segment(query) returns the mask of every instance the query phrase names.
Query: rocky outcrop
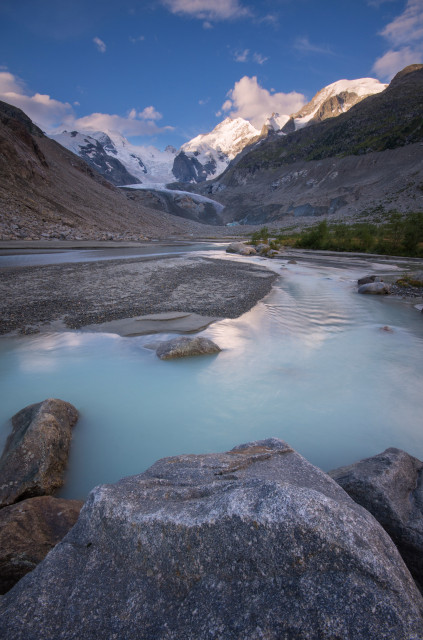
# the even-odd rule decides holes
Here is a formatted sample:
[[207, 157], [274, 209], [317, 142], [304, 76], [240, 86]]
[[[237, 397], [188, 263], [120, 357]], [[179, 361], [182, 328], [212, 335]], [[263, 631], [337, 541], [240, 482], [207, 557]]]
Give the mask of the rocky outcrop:
[[372, 282], [360, 285], [358, 289], [358, 293], [362, 294], [385, 295], [390, 294], [390, 289], [389, 285], [383, 282]]
[[380, 454], [348, 466], [331, 471], [329, 475], [358, 503], [367, 509], [379, 522], [389, 534], [395, 543], [410, 571], [422, 591], [423, 588], [423, 462], [396, 448], [389, 448]]
[[189, 337], [180, 337], [168, 341], [162, 342], [158, 347], [156, 351], [157, 356], [163, 360], [167, 360], [200, 355], [215, 354], [220, 352], [221, 350], [215, 343], [208, 339], [203, 337], [187, 338]]
[[357, 640], [416, 639], [423, 637], [422, 598], [389, 536], [366, 510], [355, 503], [337, 484], [280, 440], [272, 439], [246, 444], [224, 454], [190, 455], [162, 459], [141, 475], [121, 480], [117, 484], [97, 487], [90, 495], [75, 526], [34, 571], [22, 579], [0, 602], [0, 636], [13, 640], [40, 638], [44, 640], [126, 638], [202, 640], [208, 638], [266, 640], [285, 638]]
[[28, 499], [0, 510], [0, 594], [4, 594], [16, 584], [22, 577], [35, 568], [47, 554], [68, 532], [77, 520], [83, 501], [60, 499], [49, 496], [43, 496]]
[[234, 253], [242, 255], [256, 255], [257, 253], [256, 249], [241, 242], [234, 242], [229, 245], [226, 250], [227, 253]]
[[26, 498], [43, 495], [49, 495], [62, 486], [65, 468], [67, 463], [73, 426], [78, 418], [78, 412], [71, 404], [57, 399], [48, 399], [40, 403], [28, 406], [12, 417], [12, 431], [7, 440], [0, 462], [0, 507], [6, 506]]

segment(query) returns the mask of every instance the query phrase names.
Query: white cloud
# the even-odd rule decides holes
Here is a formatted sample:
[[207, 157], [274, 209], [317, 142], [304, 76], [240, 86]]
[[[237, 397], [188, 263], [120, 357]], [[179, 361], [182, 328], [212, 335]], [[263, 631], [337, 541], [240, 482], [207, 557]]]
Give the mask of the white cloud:
[[242, 6], [238, 0], [162, 0], [162, 4], [170, 10], [173, 14], [185, 15], [204, 20], [209, 22], [242, 18], [252, 16], [251, 11], [247, 8]]
[[242, 51], [235, 51], [234, 54], [234, 60], [237, 62], [246, 62], [248, 58], [249, 50], [250, 49], [246, 49]]
[[373, 66], [375, 73], [382, 79], [390, 80], [396, 73], [406, 66], [410, 64], [423, 62], [423, 0], [408, 0], [405, 10], [384, 28], [380, 34], [387, 40], [391, 47], [384, 55], [377, 59]]
[[138, 113], [138, 117], [142, 119], [149, 120], [159, 120], [163, 117], [161, 113], [155, 110], [154, 106], [149, 106], [145, 108], [142, 112]]
[[141, 35], [137, 37], [129, 36], [129, 41], [134, 44], [138, 42], [141, 42], [145, 40], [145, 37], [142, 35]]
[[99, 38], [94, 36], [93, 41], [96, 45], [99, 52], [104, 53], [106, 52], [106, 44]]
[[249, 77], [244, 75], [227, 94], [228, 99], [224, 103], [221, 108], [222, 111], [228, 113], [232, 118], [241, 117], [250, 121], [256, 128], [260, 128], [267, 117], [276, 112], [282, 115], [288, 115], [299, 110], [306, 102], [305, 96], [296, 92], [284, 93], [272, 93], [258, 85], [257, 76]]
[[137, 113], [135, 109], [131, 110], [126, 117], [121, 116], [114, 114], [94, 113], [74, 120], [72, 127], [78, 130], [95, 131], [116, 131], [125, 136], [135, 136], [154, 135], [162, 132], [166, 130], [174, 130], [171, 126], [158, 127], [154, 120], [163, 117], [152, 107], [147, 107], [143, 112]]
[[9, 72], [0, 72], [0, 99], [21, 109], [37, 124], [44, 129], [49, 130], [68, 118], [73, 112], [72, 106], [68, 103], [64, 103], [53, 99], [48, 95], [37, 93], [30, 95], [23, 81]]
[[254, 53], [253, 55], [253, 59], [256, 63], [261, 65], [269, 59], [269, 58], [259, 53]]
[[333, 51], [326, 45], [317, 45], [310, 42], [308, 37], [304, 36], [305, 37], [299, 37], [295, 40], [294, 44], [294, 48], [298, 51], [305, 54], [310, 53], [315, 53], [328, 55], [333, 55]]
[[31, 95], [22, 80], [8, 72], [0, 72], [0, 100], [21, 108], [30, 118], [44, 130], [51, 133], [68, 129], [80, 129], [90, 131], [97, 131], [112, 130], [128, 136], [153, 135], [158, 134], [166, 130], [174, 130], [171, 126], [158, 127], [155, 122], [163, 117], [153, 106], [149, 106], [139, 113], [136, 109], [131, 109], [126, 117], [113, 114], [95, 113], [77, 118], [71, 104], [52, 99], [50, 96], [37, 93]]
[[250, 56], [250, 49], [246, 49], [242, 50], [237, 50], [233, 52], [234, 61], [242, 63], [249, 62], [250, 58], [256, 63], [261, 65], [268, 60], [268, 57], [256, 52]]

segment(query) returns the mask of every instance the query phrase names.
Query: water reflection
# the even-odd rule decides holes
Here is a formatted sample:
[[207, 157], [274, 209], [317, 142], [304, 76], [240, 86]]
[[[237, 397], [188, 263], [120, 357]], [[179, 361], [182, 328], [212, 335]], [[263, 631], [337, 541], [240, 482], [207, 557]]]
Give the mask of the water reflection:
[[[272, 436], [281, 437], [318, 466], [328, 470], [396, 445], [423, 459], [423, 436], [421, 432], [423, 364], [421, 353], [423, 342], [423, 325], [419, 312], [388, 299], [359, 296], [353, 283], [358, 274], [329, 268], [277, 267], [282, 274], [270, 296], [238, 320], [224, 320], [212, 325], [202, 334], [215, 340], [224, 350], [216, 357], [193, 358], [174, 362], [162, 362], [145, 346], [152, 337], [123, 338], [110, 334], [69, 332], [0, 340], [0, 382], [3, 400], [0, 406], [0, 436], [3, 442], [10, 428], [9, 417], [28, 404], [50, 397], [58, 397], [73, 403], [82, 414], [75, 428], [65, 496], [83, 498], [92, 486], [144, 470], [158, 458], [169, 455], [227, 450], [240, 442]], [[380, 331], [388, 324], [392, 331]]]

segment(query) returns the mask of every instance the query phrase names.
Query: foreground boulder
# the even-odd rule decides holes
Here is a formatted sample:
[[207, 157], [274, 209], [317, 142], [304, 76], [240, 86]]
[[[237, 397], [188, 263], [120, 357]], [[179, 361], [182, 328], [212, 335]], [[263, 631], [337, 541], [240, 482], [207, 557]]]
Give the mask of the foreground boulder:
[[248, 255], [256, 255], [257, 253], [256, 249], [241, 242], [233, 242], [227, 248], [225, 252], [238, 254], [247, 256]]
[[181, 337], [163, 342], [157, 347], [156, 354], [161, 360], [166, 360], [201, 355], [214, 354], [219, 353], [221, 350], [215, 343], [208, 339], [203, 337], [197, 337], [193, 338], [185, 337]]
[[383, 282], [371, 282], [371, 283], [360, 285], [358, 289], [358, 293], [362, 294], [385, 295], [390, 294], [390, 286]]
[[62, 538], [67, 534], [69, 530], [76, 522], [83, 503], [76, 500], [59, 499], [49, 496], [43, 496], [28, 499], [0, 510], [0, 594], [4, 594], [13, 587], [16, 582], [33, 569]]
[[348, 466], [331, 471], [329, 475], [358, 503], [370, 511], [392, 538], [419, 587], [423, 591], [423, 473], [423, 462], [396, 448], [389, 448], [380, 454]]
[[0, 462], [0, 507], [6, 506], [26, 498], [42, 495], [49, 495], [62, 486], [71, 442], [72, 428], [78, 418], [78, 412], [71, 404], [57, 399], [48, 399], [40, 403], [28, 406], [12, 417], [12, 431], [7, 440]]
[[369, 513], [353, 501], [332, 479], [309, 463], [281, 440], [271, 439], [242, 445], [225, 454], [186, 455], [160, 460], [143, 474], [93, 489], [75, 526], [34, 571], [23, 578], [0, 602], [0, 636], [9, 640], [106, 639], [227, 640], [328, 639], [347, 640], [417, 639], [423, 637], [423, 599], [389, 536]]

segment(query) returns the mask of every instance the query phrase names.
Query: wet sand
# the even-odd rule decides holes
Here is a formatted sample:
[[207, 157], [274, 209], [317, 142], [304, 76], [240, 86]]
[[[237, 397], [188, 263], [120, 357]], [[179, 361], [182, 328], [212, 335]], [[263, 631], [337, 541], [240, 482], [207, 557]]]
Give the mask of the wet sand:
[[[88, 325], [103, 325], [102, 330], [115, 330], [125, 335], [154, 332], [154, 325], [158, 329], [192, 331], [205, 326], [216, 318], [235, 318], [250, 309], [269, 292], [276, 274], [262, 266], [239, 261], [206, 258], [185, 254], [179, 257], [133, 258], [83, 263], [72, 263], [26, 267], [7, 267], [0, 270], [0, 334], [18, 332], [24, 334], [53, 329], [79, 329]], [[142, 321], [135, 320], [129, 328], [121, 322], [111, 325], [106, 323], [170, 312], [187, 314], [184, 321], [181, 317], [171, 318], [146, 318]], [[189, 322], [188, 314], [195, 314], [200, 317], [193, 316]]]

